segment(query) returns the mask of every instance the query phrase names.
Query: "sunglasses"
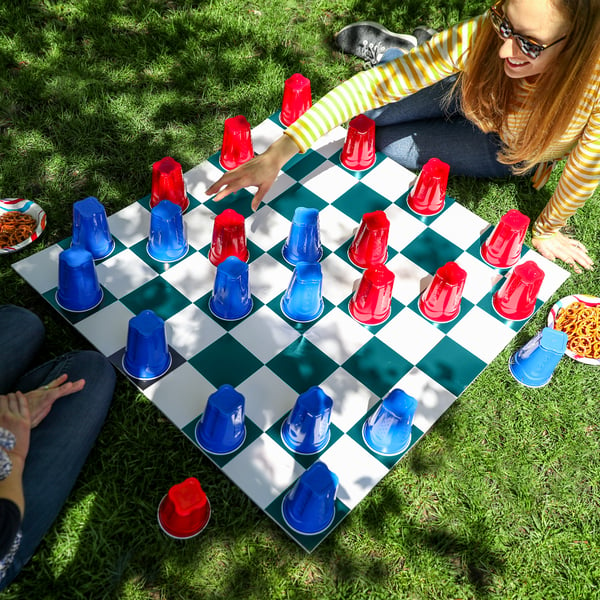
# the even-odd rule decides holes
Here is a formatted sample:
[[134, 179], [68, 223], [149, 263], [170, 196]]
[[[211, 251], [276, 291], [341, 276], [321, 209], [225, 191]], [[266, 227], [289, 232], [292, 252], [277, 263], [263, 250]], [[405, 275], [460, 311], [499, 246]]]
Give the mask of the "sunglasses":
[[506, 17], [501, 9], [504, 0], [494, 4], [490, 9], [490, 18], [492, 25], [499, 36], [504, 40], [512, 38], [516, 41], [522, 53], [527, 57], [531, 59], [537, 59], [542, 51], [564, 40], [568, 36], [563, 36], [551, 44], [543, 45], [519, 34], [515, 33], [510, 22]]

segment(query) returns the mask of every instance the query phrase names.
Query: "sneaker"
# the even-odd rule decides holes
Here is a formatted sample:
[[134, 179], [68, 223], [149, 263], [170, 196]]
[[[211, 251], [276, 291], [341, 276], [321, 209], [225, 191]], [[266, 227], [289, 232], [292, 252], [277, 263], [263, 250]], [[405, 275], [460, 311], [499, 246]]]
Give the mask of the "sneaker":
[[366, 21], [362, 21], [346, 26], [337, 33], [335, 37], [336, 44], [344, 53], [353, 55], [363, 59], [368, 66], [375, 66], [388, 48], [398, 48], [407, 52], [417, 45], [417, 40], [415, 36], [411, 35], [393, 33], [378, 23]]
[[417, 26], [414, 30], [412, 35], [416, 38], [417, 44], [421, 44], [428, 41], [428, 40], [439, 32], [435, 29], [424, 26]]

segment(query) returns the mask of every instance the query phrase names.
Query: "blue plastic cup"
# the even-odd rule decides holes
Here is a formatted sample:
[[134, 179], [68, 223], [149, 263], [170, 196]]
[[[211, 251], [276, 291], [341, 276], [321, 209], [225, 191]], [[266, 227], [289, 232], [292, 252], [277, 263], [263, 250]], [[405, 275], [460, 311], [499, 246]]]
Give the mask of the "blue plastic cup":
[[240, 319], [246, 316], [252, 311], [253, 303], [249, 286], [249, 271], [248, 264], [234, 256], [230, 256], [218, 265], [214, 282], [212, 295], [209, 301], [209, 308], [214, 315], [223, 320], [232, 321]]
[[282, 515], [287, 525], [296, 532], [307, 535], [319, 534], [327, 529], [333, 521], [335, 516], [335, 500], [337, 488], [339, 481], [337, 476], [321, 461], [317, 461], [300, 476], [294, 485], [284, 498], [282, 505]]
[[379, 407], [365, 423], [363, 427], [363, 437], [368, 447], [375, 452], [382, 455], [395, 455], [403, 452], [410, 446], [413, 419], [417, 406], [417, 400], [400, 389], [394, 389], [388, 394]]
[[205, 410], [197, 424], [195, 430], [196, 440], [202, 448], [214, 454], [228, 454], [238, 449], [243, 443], [246, 437], [245, 418], [245, 397], [228, 384], [224, 384], [209, 396]]
[[284, 315], [294, 321], [303, 323], [313, 321], [322, 314], [324, 307], [322, 295], [322, 271], [319, 263], [313, 263], [299, 262], [294, 269], [289, 285], [281, 301], [281, 309]]
[[147, 246], [148, 255], [155, 260], [163, 262], [173, 262], [185, 256], [188, 250], [188, 243], [185, 234], [181, 207], [168, 200], [162, 200], [151, 211], [150, 231]]
[[90, 196], [73, 204], [72, 247], [80, 247], [89, 251], [95, 260], [103, 259], [112, 253], [115, 243], [110, 232], [106, 212], [104, 207], [97, 198]]
[[514, 378], [520, 383], [528, 387], [535, 388], [542, 387], [549, 383], [555, 369], [566, 350], [568, 338], [567, 333], [546, 326], [516, 352], [511, 357], [509, 361], [509, 369]]
[[100, 286], [97, 275], [92, 254], [83, 248], [72, 247], [62, 251], [59, 256], [58, 277], [58, 287], [55, 298], [59, 306], [65, 310], [73, 312], [84, 312], [93, 308], [100, 304], [103, 298], [103, 292]]
[[330, 438], [330, 431], [329, 427], [333, 402], [331, 398], [318, 386], [313, 386], [298, 397], [290, 413], [283, 424], [281, 433], [283, 441], [291, 450], [300, 454], [313, 454], [318, 452], [326, 446]]
[[138, 379], [147, 380], [159, 377], [168, 371], [171, 365], [171, 357], [168, 347], [164, 321], [151, 310], [145, 310], [129, 320], [126, 349], [123, 359], [123, 368], [131, 376]]
[[282, 254], [285, 260], [290, 264], [295, 265], [299, 262], [318, 262], [322, 256], [323, 252], [320, 238], [318, 210], [313, 208], [298, 207], [295, 210], [289, 233], [285, 244], [282, 249]]

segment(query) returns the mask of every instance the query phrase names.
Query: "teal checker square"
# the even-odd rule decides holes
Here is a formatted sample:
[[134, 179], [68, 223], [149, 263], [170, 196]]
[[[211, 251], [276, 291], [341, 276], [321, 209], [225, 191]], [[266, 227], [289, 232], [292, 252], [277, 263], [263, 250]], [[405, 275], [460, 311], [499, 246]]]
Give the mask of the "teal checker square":
[[446, 196], [442, 210], [433, 215], [422, 215], [416, 212], [409, 206], [407, 201], [410, 190], [408, 190], [397, 199], [396, 204], [408, 212], [413, 216], [426, 225], [430, 225], [452, 205], [455, 201], [453, 198]]
[[234, 451], [226, 454], [218, 454], [212, 453], [201, 446], [197, 441], [195, 432], [196, 426], [203, 415], [199, 416], [182, 428], [182, 432], [189, 438], [191, 442], [201, 450], [211, 461], [221, 469], [231, 460], [241, 453], [263, 433], [246, 415], [244, 421], [246, 433], [244, 441], [240, 447]]
[[285, 173], [298, 182], [322, 165], [327, 159], [319, 153], [314, 151], [310, 151], [303, 154], [298, 154], [295, 156], [300, 158], [292, 164], [286, 162]]
[[386, 157], [381, 153], [377, 152], [375, 156], [375, 160], [373, 164], [366, 169], [360, 170], [351, 169], [347, 167], [343, 164], [341, 160], [342, 148], [329, 158], [329, 160], [338, 166], [343, 169], [354, 177], [359, 181], [367, 175], [381, 163]]
[[73, 325], [79, 323], [91, 315], [99, 312], [118, 300], [115, 297], [111, 292], [101, 285], [101, 288], [103, 292], [103, 297], [100, 303], [95, 307], [87, 311], [79, 312], [74, 312], [68, 311], [60, 307], [56, 300], [56, 293], [59, 289], [56, 287], [42, 294], [45, 300], [60, 314], [70, 323]]
[[400, 453], [393, 455], [384, 455], [375, 451], [366, 444], [363, 433], [363, 429], [366, 422], [380, 407], [382, 399], [377, 404], [370, 409], [361, 420], [354, 425], [347, 433], [350, 437], [366, 451], [383, 464], [388, 469], [393, 468], [400, 460], [417, 442], [425, 433], [413, 424], [411, 430], [411, 436], [410, 443], [407, 449]]
[[357, 182], [353, 187], [343, 194], [332, 203], [336, 208], [359, 223], [360, 223], [364, 214], [379, 210], [384, 211], [392, 202], [376, 192], [361, 182]]
[[286, 316], [281, 309], [281, 302], [286, 290], [284, 290], [266, 305], [276, 314], [300, 334], [304, 334], [315, 325], [315, 324], [332, 310], [334, 306], [327, 298], [323, 297], [323, 311], [318, 317], [311, 321], [307, 322], [301, 322], [295, 321]]
[[456, 260], [463, 252], [460, 248], [437, 233], [430, 229], [425, 229], [420, 235], [403, 249], [402, 254], [415, 264], [431, 274], [435, 274], [436, 270], [448, 262]]
[[416, 366], [422, 371], [453, 394], [458, 397], [487, 365], [484, 361], [477, 357], [449, 338], [444, 337]]
[[[200, 203], [195, 197], [190, 194], [185, 193], [190, 205], [187, 208], [183, 213], [184, 215], [193, 208], [197, 207]], [[151, 194], [148, 194], [137, 201], [137, 202], [150, 212], [151, 212], [150, 202], [151, 198]]]
[[238, 324], [257, 311], [264, 305], [259, 299], [252, 295], [252, 309], [247, 315], [240, 319], [232, 320], [231, 321], [222, 319], [213, 314], [209, 307], [209, 302], [212, 296], [212, 290], [205, 294], [193, 303], [209, 316], [225, 330], [230, 331], [235, 328]]
[[230, 333], [226, 333], [205, 349], [189, 359], [189, 363], [212, 384], [217, 388], [224, 384], [229, 384], [236, 387], [264, 364], [258, 359], [233, 337]]
[[159, 274], [168, 271], [173, 266], [180, 262], [182, 262], [193, 253], [196, 251], [190, 245], [185, 255], [176, 261], [168, 262], [159, 261], [153, 258], [148, 254], [147, 249], [148, 240], [145, 239], [132, 246], [130, 250], [147, 265]]
[[305, 188], [302, 184], [296, 183], [290, 187], [282, 194], [273, 199], [269, 203], [269, 207], [288, 219], [291, 224], [296, 207], [314, 208], [320, 210], [327, 206], [326, 202], [316, 194]]
[[283, 425], [290, 413], [290, 410], [265, 432], [271, 438], [289, 454], [293, 457], [295, 461], [307, 469], [323, 455], [344, 433], [331, 422], [329, 426], [330, 437], [325, 447], [321, 450], [313, 454], [303, 454], [296, 452], [285, 443], [282, 436], [282, 429]]
[[221, 165], [220, 160], [221, 152], [219, 149], [219, 151], [212, 155], [207, 159], [207, 162], [221, 170], [224, 173], [228, 171]]
[[253, 214], [251, 203], [254, 196], [251, 192], [244, 188], [243, 188], [231, 194], [230, 194], [218, 202], [214, 201], [212, 198], [205, 201], [203, 205], [217, 215], [229, 208], [246, 218]]
[[409, 372], [413, 365], [377, 338], [373, 338], [358, 350], [353, 356], [343, 363], [342, 367], [368, 388], [374, 392], [377, 397], [381, 398], [387, 394], [405, 374]]
[[422, 313], [419, 307], [419, 298], [416, 298], [408, 305], [410, 309], [420, 316], [433, 326], [446, 334], [471, 310], [474, 304], [463, 296], [460, 303], [460, 309], [458, 315], [450, 321], [444, 322], [439, 322], [431, 320]]
[[174, 287], [161, 277], [156, 277], [143, 285], [121, 298], [121, 302], [135, 314], [138, 314], [144, 310], [151, 309], [160, 317], [165, 321], [170, 318], [189, 304], [189, 300]]
[[330, 358], [304, 337], [300, 337], [267, 363], [268, 367], [299, 394], [303, 393], [311, 387], [320, 384], [338, 368], [337, 363]]
[[322, 533], [311, 535], [302, 534], [289, 527], [283, 518], [282, 511], [282, 506], [284, 498], [291, 489], [291, 487], [274, 500], [270, 505], [266, 507], [265, 512], [297, 542], [302, 548], [308, 552], [312, 552], [345, 517], [351, 511], [337, 497], [335, 501], [335, 512], [334, 517], [330, 525]]

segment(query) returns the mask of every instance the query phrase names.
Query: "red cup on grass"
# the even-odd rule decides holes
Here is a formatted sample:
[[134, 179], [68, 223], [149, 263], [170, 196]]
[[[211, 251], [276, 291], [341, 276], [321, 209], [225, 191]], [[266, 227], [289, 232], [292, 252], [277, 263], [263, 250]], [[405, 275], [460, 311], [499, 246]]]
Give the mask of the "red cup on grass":
[[208, 258], [213, 265], [217, 266], [223, 261], [230, 256], [234, 256], [246, 263], [249, 256], [245, 231], [245, 222], [244, 217], [232, 209], [228, 208], [216, 217], [214, 223], [212, 241], [211, 247]]
[[342, 163], [346, 168], [359, 171], [368, 169], [374, 164], [376, 156], [375, 145], [375, 121], [362, 113], [350, 121], [340, 159]]
[[444, 207], [449, 172], [450, 166], [437, 158], [431, 158], [423, 167], [414, 185], [408, 195], [407, 202], [410, 208], [415, 212], [421, 215], [428, 216], [439, 213]]
[[150, 208], [154, 208], [161, 200], [168, 200], [181, 207], [182, 213], [189, 207], [189, 201], [186, 194], [181, 165], [172, 158], [168, 156], [153, 164], [151, 197], [150, 202]]
[[516, 209], [511, 209], [502, 217], [490, 235], [481, 246], [481, 256], [489, 265], [499, 268], [507, 268], [513, 266], [520, 258], [523, 242], [531, 219]]
[[235, 117], [227, 118], [224, 124], [224, 131], [220, 159], [221, 166], [227, 170], [232, 170], [253, 158], [254, 154], [251, 135], [251, 128], [249, 123], [244, 116], [240, 115]]
[[494, 309], [504, 318], [512, 320], [523, 320], [532, 315], [535, 309], [536, 300], [545, 275], [544, 271], [533, 261], [527, 261], [516, 266], [501, 287], [494, 295], [492, 301]]
[[388, 242], [390, 223], [386, 214], [380, 210], [369, 213], [365, 213], [362, 218], [361, 223], [349, 248], [348, 252], [348, 256], [352, 263], [361, 268], [366, 268], [385, 263], [388, 253]]
[[281, 113], [280, 120], [283, 125], [288, 126], [294, 122], [312, 106], [312, 100], [310, 80], [299, 73], [296, 73], [285, 81]]
[[418, 305], [421, 312], [426, 318], [436, 322], [448, 322], [457, 317], [460, 311], [460, 305], [467, 274], [457, 263], [451, 261], [439, 268], [428, 286], [419, 298]]
[[395, 276], [385, 265], [376, 265], [367, 269], [364, 273], [355, 292], [349, 302], [349, 311], [353, 318], [366, 325], [380, 324], [389, 318], [391, 311], [392, 292]]
[[158, 509], [158, 521], [161, 528], [167, 535], [176, 539], [187, 539], [198, 535], [206, 526], [209, 520], [211, 512], [210, 504], [197, 478], [191, 477], [171, 487], [169, 491], [160, 502]]

